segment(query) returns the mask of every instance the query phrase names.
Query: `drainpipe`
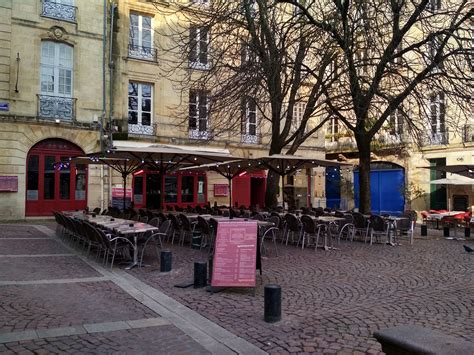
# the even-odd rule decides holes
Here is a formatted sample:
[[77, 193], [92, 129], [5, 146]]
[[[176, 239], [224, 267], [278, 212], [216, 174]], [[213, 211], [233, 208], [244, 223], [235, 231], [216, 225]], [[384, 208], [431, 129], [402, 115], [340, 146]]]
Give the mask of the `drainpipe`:
[[[102, 49], [102, 115], [100, 121], [100, 149], [102, 153], [104, 150], [104, 143], [103, 139], [104, 131], [104, 122], [106, 115], [106, 49], [107, 27], [107, 0], [103, 0], [103, 26]], [[101, 175], [103, 178], [103, 169], [101, 169]], [[101, 182], [102, 187], [104, 182]]]
[[113, 72], [114, 68], [113, 55], [113, 38], [114, 18], [115, 10], [117, 6], [115, 3], [112, 3], [111, 6], [110, 32], [109, 58], [109, 66], [110, 72], [109, 79], [110, 83], [109, 90], [109, 100], [110, 104], [109, 107], [110, 113], [109, 111], [109, 116], [110, 138], [109, 136], [110, 142], [110, 147], [113, 147], [112, 130], [112, 123], [113, 101]]

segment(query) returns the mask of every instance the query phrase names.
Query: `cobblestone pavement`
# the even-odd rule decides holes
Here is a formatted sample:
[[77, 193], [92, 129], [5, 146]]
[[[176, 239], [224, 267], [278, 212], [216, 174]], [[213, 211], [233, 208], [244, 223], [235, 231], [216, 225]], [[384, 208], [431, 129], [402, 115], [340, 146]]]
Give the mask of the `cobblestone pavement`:
[[[375, 330], [404, 324], [422, 325], [461, 338], [471, 340], [474, 333], [473, 299], [474, 291], [474, 279], [473, 274], [474, 256], [463, 252], [462, 244], [471, 243], [444, 239], [431, 236], [429, 240], [416, 239], [413, 247], [407, 244], [395, 247], [380, 244], [372, 246], [358, 242], [351, 243], [343, 242], [337, 250], [327, 252], [311, 249], [302, 250], [293, 246], [279, 246], [279, 256], [263, 259], [263, 277], [257, 277], [258, 287], [254, 298], [251, 291], [231, 289], [211, 295], [202, 289], [176, 288], [176, 284], [193, 279], [193, 262], [206, 259], [207, 253], [185, 247], [169, 246], [173, 253], [173, 271], [167, 274], [159, 273], [157, 263], [150, 268], [130, 271], [135, 277], [139, 278], [206, 317], [270, 353], [381, 353], [381, 347], [372, 335]], [[282, 288], [282, 321], [271, 325], [263, 321], [263, 284], [278, 283]], [[146, 261], [154, 263], [153, 253]], [[429, 234], [440, 235], [436, 230]]]
[[19, 225], [11, 224], [13, 225], [2, 224], [0, 228], [0, 238], [47, 238], [48, 236], [31, 226]]
[[96, 270], [85, 264], [77, 256], [50, 256], [48, 257], [31, 257], [27, 258], [15, 257], [6, 257], [0, 258], [0, 281], [8, 281], [13, 280], [18, 281], [41, 280], [50, 279], [48, 280], [73, 278], [96, 277], [102, 276]]
[[14, 239], [0, 238], [0, 255], [25, 255], [58, 254], [67, 254], [71, 252], [54, 240], [44, 238], [40, 239], [30, 239], [24, 238], [18, 239]]
[[86, 334], [66, 337], [46, 338], [38, 340], [15, 342], [0, 344], [0, 353], [4, 355], [23, 354], [69, 354], [184, 354], [210, 354], [204, 348], [192, 340], [176, 328], [168, 326], [117, 331], [102, 333]]

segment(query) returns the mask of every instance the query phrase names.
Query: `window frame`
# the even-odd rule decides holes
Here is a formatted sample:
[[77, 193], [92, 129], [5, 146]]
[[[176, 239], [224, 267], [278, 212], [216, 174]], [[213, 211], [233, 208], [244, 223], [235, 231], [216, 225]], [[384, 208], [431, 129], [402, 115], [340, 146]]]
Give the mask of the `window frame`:
[[[188, 129], [190, 138], [203, 139], [209, 139], [210, 135], [210, 109], [210, 91], [203, 89], [190, 89], [189, 93], [188, 108]], [[205, 116], [201, 115], [201, 108], [205, 108]], [[206, 129], [204, 130], [201, 129], [202, 125], [201, 124], [204, 120]], [[201, 104], [204, 99], [205, 94], [205, 104]], [[195, 101], [191, 101], [192, 95], [195, 99]], [[194, 125], [190, 124], [194, 121]]]
[[[242, 102], [241, 125], [241, 129], [242, 141], [248, 143], [257, 143], [258, 139], [258, 107], [257, 102], [255, 98], [249, 97], [245, 97]], [[250, 122], [252, 111], [254, 114], [255, 122]], [[251, 127], [254, 126], [255, 134], [251, 134]], [[252, 107], [250, 106], [254, 106], [254, 110]]]
[[[41, 95], [72, 98], [74, 89], [74, 48], [73, 46], [63, 42], [58, 42], [47, 40], [41, 42], [40, 69], [40, 89], [39, 91]], [[61, 70], [64, 70], [70, 73], [70, 88], [69, 93], [64, 94], [59, 91], [60, 86]], [[53, 89], [52, 91], [43, 91], [43, 75], [47, 76], [44, 70], [48, 68], [53, 70], [53, 77], [52, 81]], [[60, 52], [60, 47], [68, 48], [71, 52], [70, 68], [61, 63]], [[43, 53], [44, 47], [46, 45], [53, 45], [54, 54], [53, 63], [45, 63], [45, 57]]]
[[[137, 13], [132, 12], [130, 13], [129, 34], [129, 45], [134, 46], [132, 34], [133, 33], [132, 28], [133, 27], [132, 22], [132, 16], [137, 16], [138, 18], [138, 44], [136, 44], [137, 47], [142, 48], [146, 48], [152, 50], [154, 49], [153, 23], [153, 16], [149, 16]], [[143, 18], [145, 17], [150, 19], [150, 46], [148, 47], [143, 45]]]
[[433, 136], [437, 134], [446, 134], [446, 123], [445, 119], [446, 113], [446, 97], [444, 91], [439, 91], [430, 95], [429, 102], [429, 111], [430, 127], [430, 131]]
[[[128, 84], [128, 89], [132, 83], [137, 85], [137, 96], [130, 95], [130, 88], [127, 92], [127, 102], [128, 104], [127, 115], [129, 118], [129, 113], [132, 111], [137, 112], [137, 123], [130, 123], [130, 117], [128, 120], [128, 125], [133, 125], [141, 127], [148, 127], [152, 128], [154, 123], [153, 114], [153, 105], [154, 87], [152, 83], [148, 83], [130, 80]], [[143, 86], [150, 86], [150, 112], [149, 110], [150, 116], [150, 125], [143, 124], [142, 119], [142, 113], [148, 113], [148, 111], [143, 111], [142, 107], [142, 103], [144, 99], [149, 99], [143, 96]], [[137, 110], [130, 109], [130, 97], [137, 97]]]
[[[188, 63], [190, 68], [194, 69], [205, 70], [210, 69], [210, 38], [211, 32], [209, 27], [199, 27], [193, 25], [189, 27], [189, 43], [190, 47], [188, 57]], [[205, 64], [201, 59], [205, 52], [202, 49], [202, 43], [205, 42], [201, 39], [203, 30], [206, 30], [206, 41]], [[192, 32], [195, 31], [195, 37], [193, 38]]]

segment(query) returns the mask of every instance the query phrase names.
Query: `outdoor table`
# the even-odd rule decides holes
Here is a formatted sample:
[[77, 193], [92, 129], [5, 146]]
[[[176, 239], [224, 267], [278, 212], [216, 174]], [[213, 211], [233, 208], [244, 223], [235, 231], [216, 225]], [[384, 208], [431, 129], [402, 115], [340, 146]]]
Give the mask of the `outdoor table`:
[[[346, 219], [342, 217], [326, 216], [308, 216], [310, 217], [315, 221], [316, 221], [328, 224], [328, 225], [332, 224], [336, 225], [337, 223], [338, 222], [343, 221]], [[325, 239], [325, 243], [324, 247], [325, 250], [334, 249], [335, 249], [332, 245], [332, 239], [330, 238], [329, 237], [331, 246], [328, 246], [326, 243], [327, 243], [327, 239]]]
[[393, 240], [393, 236], [392, 231], [396, 231], [397, 227], [397, 221], [403, 220], [407, 220], [408, 218], [407, 217], [389, 216], [388, 216], [383, 217], [383, 218], [387, 224], [387, 234], [389, 239], [389, 243], [392, 247], [396, 245]]
[[118, 234], [128, 239], [133, 236], [133, 260], [131, 264], [125, 268], [128, 270], [139, 265], [138, 254], [138, 238], [139, 234], [158, 231], [157, 227], [141, 222], [140, 222], [107, 216], [98, 216], [94, 217], [89, 215], [78, 216], [78, 217], [91, 223], [102, 227]]
[[462, 211], [447, 211], [449, 212], [437, 213], [431, 213], [427, 215], [427, 220], [432, 220], [436, 221], [436, 228], [439, 229], [439, 223], [442, 219], [442, 218], [451, 216], [456, 215], [461, 213], [465, 213]]

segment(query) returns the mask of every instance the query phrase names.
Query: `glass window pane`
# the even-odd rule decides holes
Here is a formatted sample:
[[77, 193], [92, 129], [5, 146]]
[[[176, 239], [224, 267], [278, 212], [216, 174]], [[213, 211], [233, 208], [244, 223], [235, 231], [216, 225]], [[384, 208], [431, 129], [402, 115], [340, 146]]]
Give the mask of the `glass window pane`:
[[194, 202], [194, 176], [182, 176], [181, 200], [181, 202], [185, 202], [190, 203]]
[[151, 99], [142, 99], [142, 111], [147, 112], [151, 112]]
[[145, 47], [150, 48], [152, 47], [151, 42], [151, 32], [146, 30], [144, 31], [142, 31], [142, 46]]
[[198, 176], [198, 203], [203, 203], [207, 202], [205, 201], [206, 181], [206, 177], [204, 176]]
[[42, 64], [47, 64], [54, 65], [54, 43], [45, 41], [47, 42], [42, 42], [42, 46], [41, 61]]
[[75, 185], [75, 200], [85, 200], [86, 198], [86, 181], [87, 173], [86, 166], [84, 165], [77, 165], [76, 168]]
[[143, 202], [143, 177], [141, 176], [136, 176], [134, 180], [134, 203], [137, 204], [142, 204]]
[[137, 124], [138, 122], [138, 112], [134, 111], [129, 111], [128, 114], [128, 123], [131, 124]]
[[142, 119], [141, 124], [146, 126], [150, 126], [151, 124], [151, 114], [149, 113], [142, 113]]
[[169, 176], [165, 177], [165, 202], [170, 203], [177, 203], [177, 190], [178, 192], [177, 183], [178, 181], [176, 176]]
[[151, 29], [151, 24], [152, 18], [150, 17], [143, 16], [142, 19], [142, 28], [145, 29]]
[[139, 16], [135, 14], [131, 14], [130, 17], [130, 22], [132, 26], [138, 26], [139, 24]]
[[138, 96], [138, 84], [136, 83], [130, 82], [129, 85], [129, 96]]
[[38, 200], [39, 170], [39, 156], [33, 155], [28, 158], [28, 165], [27, 188], [27, 200]]
[[[70, 189], [71, 175], [70, 166], [69, 164], [65, 164], [61, 169], [59, 172], [60, 178], [59, 182], [60, 184], [60, 199], [70, 199]], [[61, 161], [64, 163], [68, 162], [68, 161], [67, 157], [61, 157]]]
[[147, 85], [143, 84], [141, 85], [142, 87], [142, 96], [145, 97], [151, 97], [151, 85]]
[[49, 200], [54, 199], [55, 193], [55, 168], [54, 170], [55, 157], [53, 156], [45, 156], [44, 163], [44, 198], [45, 200]]
[[53, 93], [54, 91], [54, 72], [53, 68], [49, 67], [42, 66], [41, 69], [41, 92], [44, 93]]
[[129, 97], [128, 102], [128, 109], [131, 110], [138, 110], [138, 99], [135, 97]]

